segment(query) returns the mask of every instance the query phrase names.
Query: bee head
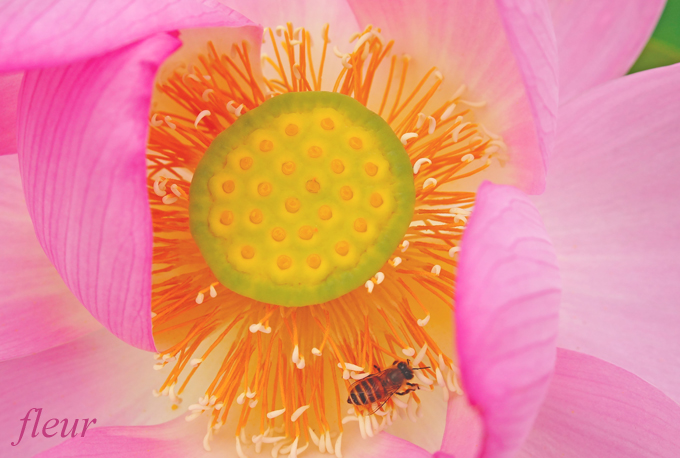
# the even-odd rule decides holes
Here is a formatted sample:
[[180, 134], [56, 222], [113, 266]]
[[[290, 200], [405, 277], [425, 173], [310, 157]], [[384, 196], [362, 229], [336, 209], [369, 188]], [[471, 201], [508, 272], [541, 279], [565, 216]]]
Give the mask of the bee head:
[[405, 378], [405, 379], [409, 380], [413, 379], [414, 375], [412, 369], [410, 368], [408, 363], [404, 362], [398, 362], [397, 367], [403, 374]]

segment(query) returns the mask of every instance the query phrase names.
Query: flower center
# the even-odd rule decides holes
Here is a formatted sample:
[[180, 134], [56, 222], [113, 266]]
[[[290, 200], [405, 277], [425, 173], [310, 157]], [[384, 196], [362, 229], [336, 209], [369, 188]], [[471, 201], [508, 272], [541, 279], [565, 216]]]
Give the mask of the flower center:
[[329, 301], [360, 287], [381, 268], [400, 243], [412, 219], [415, 199], [412, 167], [404, 147], [386, 122], [351, 97], [328, 92], [287, 93], [271, 99], [244, 115], [215, 138], [196, 169], [190, 191], [190, 221], [192, 234], [209, 266], [219, 281], [234, 292], [269, 304], [299, 306]]
[[[476, 194], [459, 183], [483, 171], [506, 149], [502, 139], [479, 124], [474, 115], [485, 103], [464, 100], [465, 85], [437, 105], [433, 100], [445, 77], [433, 67], [411, 86], [410, 56], [389, 56], [393, 44], [371, 27], [353, 36], [354, 52], [329, 54], [328, 25], [321, 34], [321, 59], [314, 61], [310, 31], [288, 24], [263, 32], [274, 59], [262, 53], [265, 78], [255, 78], [253, 43], [234, 44], [229, 55], [219, 52], [211, 41], [195, 65], [174, 68], [159, 82], [153, 102], [147, 160], [154, 237], [152, 291], [153, 332], [157, 347], [155, 370], [171, 370], [155, 395], [169, 397], [176, 410], [190, 381], [202, 394], [185, 419], [209, 418], [204, 447], [220, 429], [236, 436], [236, 453], [242, 458], [246, 446], [295, 457], [310, 445], [340, 457], [344, 427], [356, 427], [367, 438], [405, 416], [415, 421], [423, 409], [421, 397], [432, 396], [436, 386], [444, 400], [461, 393], [451, 343], [454, 282], [459, 244]], [[368, 382], [378, 380], [397, 361], [413, 369], [413, 379], [404, 380], [396, 392], [372, 391]], [[324, 65], [330, 58], [339, 61], [338, 74], [332, 74]]]

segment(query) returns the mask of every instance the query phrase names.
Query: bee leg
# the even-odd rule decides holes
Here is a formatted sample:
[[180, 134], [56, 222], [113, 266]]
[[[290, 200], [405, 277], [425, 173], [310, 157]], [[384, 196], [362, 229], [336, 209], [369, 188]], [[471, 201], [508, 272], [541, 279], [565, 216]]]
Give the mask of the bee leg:
[[[417, 387], [410, 387], [402, 392], [397, 392], [396, 394], [400, 395], [404, 395], [417, 390], [418, 385], [414, 385]], [[408, 384], [411, 385], [413, 384]]]
[[379, 368], [377, 365], [372, 366], [375, 368], [377, 372], [381, 372], [380, 366]]
[[419, 385], [412, 383], [407, 382], [406, 384], [410, 387], [416, 387], [413, 389], [419, 389]]

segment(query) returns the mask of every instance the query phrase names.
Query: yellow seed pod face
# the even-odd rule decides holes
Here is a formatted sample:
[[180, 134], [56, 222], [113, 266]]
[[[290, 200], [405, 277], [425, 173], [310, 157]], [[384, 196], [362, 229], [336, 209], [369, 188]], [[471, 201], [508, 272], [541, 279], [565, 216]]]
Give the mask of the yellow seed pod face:
[[411, 164], [402, 144], [384, 120], [350, 97], [329, 92], [307, 92], [279, 95], [243, 115], [230, 127], [217, 136], [196, 169], [190, 190], [190, 229], [206, 261], [220, 282], [233, 291], [259, 301], [286, 306], [303, 306], [332, 300], [362, 285], [379, 270], [402, 240], [413, 215], [415, 192]]

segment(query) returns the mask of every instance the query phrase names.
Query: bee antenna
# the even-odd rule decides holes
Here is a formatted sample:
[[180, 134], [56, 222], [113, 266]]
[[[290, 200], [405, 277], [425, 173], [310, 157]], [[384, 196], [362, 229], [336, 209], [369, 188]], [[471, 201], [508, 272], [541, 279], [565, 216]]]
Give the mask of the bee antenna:
[[412, 368], [412, 370], [417, 370], [430, 369], [429, 365], [428, 367], [424, 367]]

